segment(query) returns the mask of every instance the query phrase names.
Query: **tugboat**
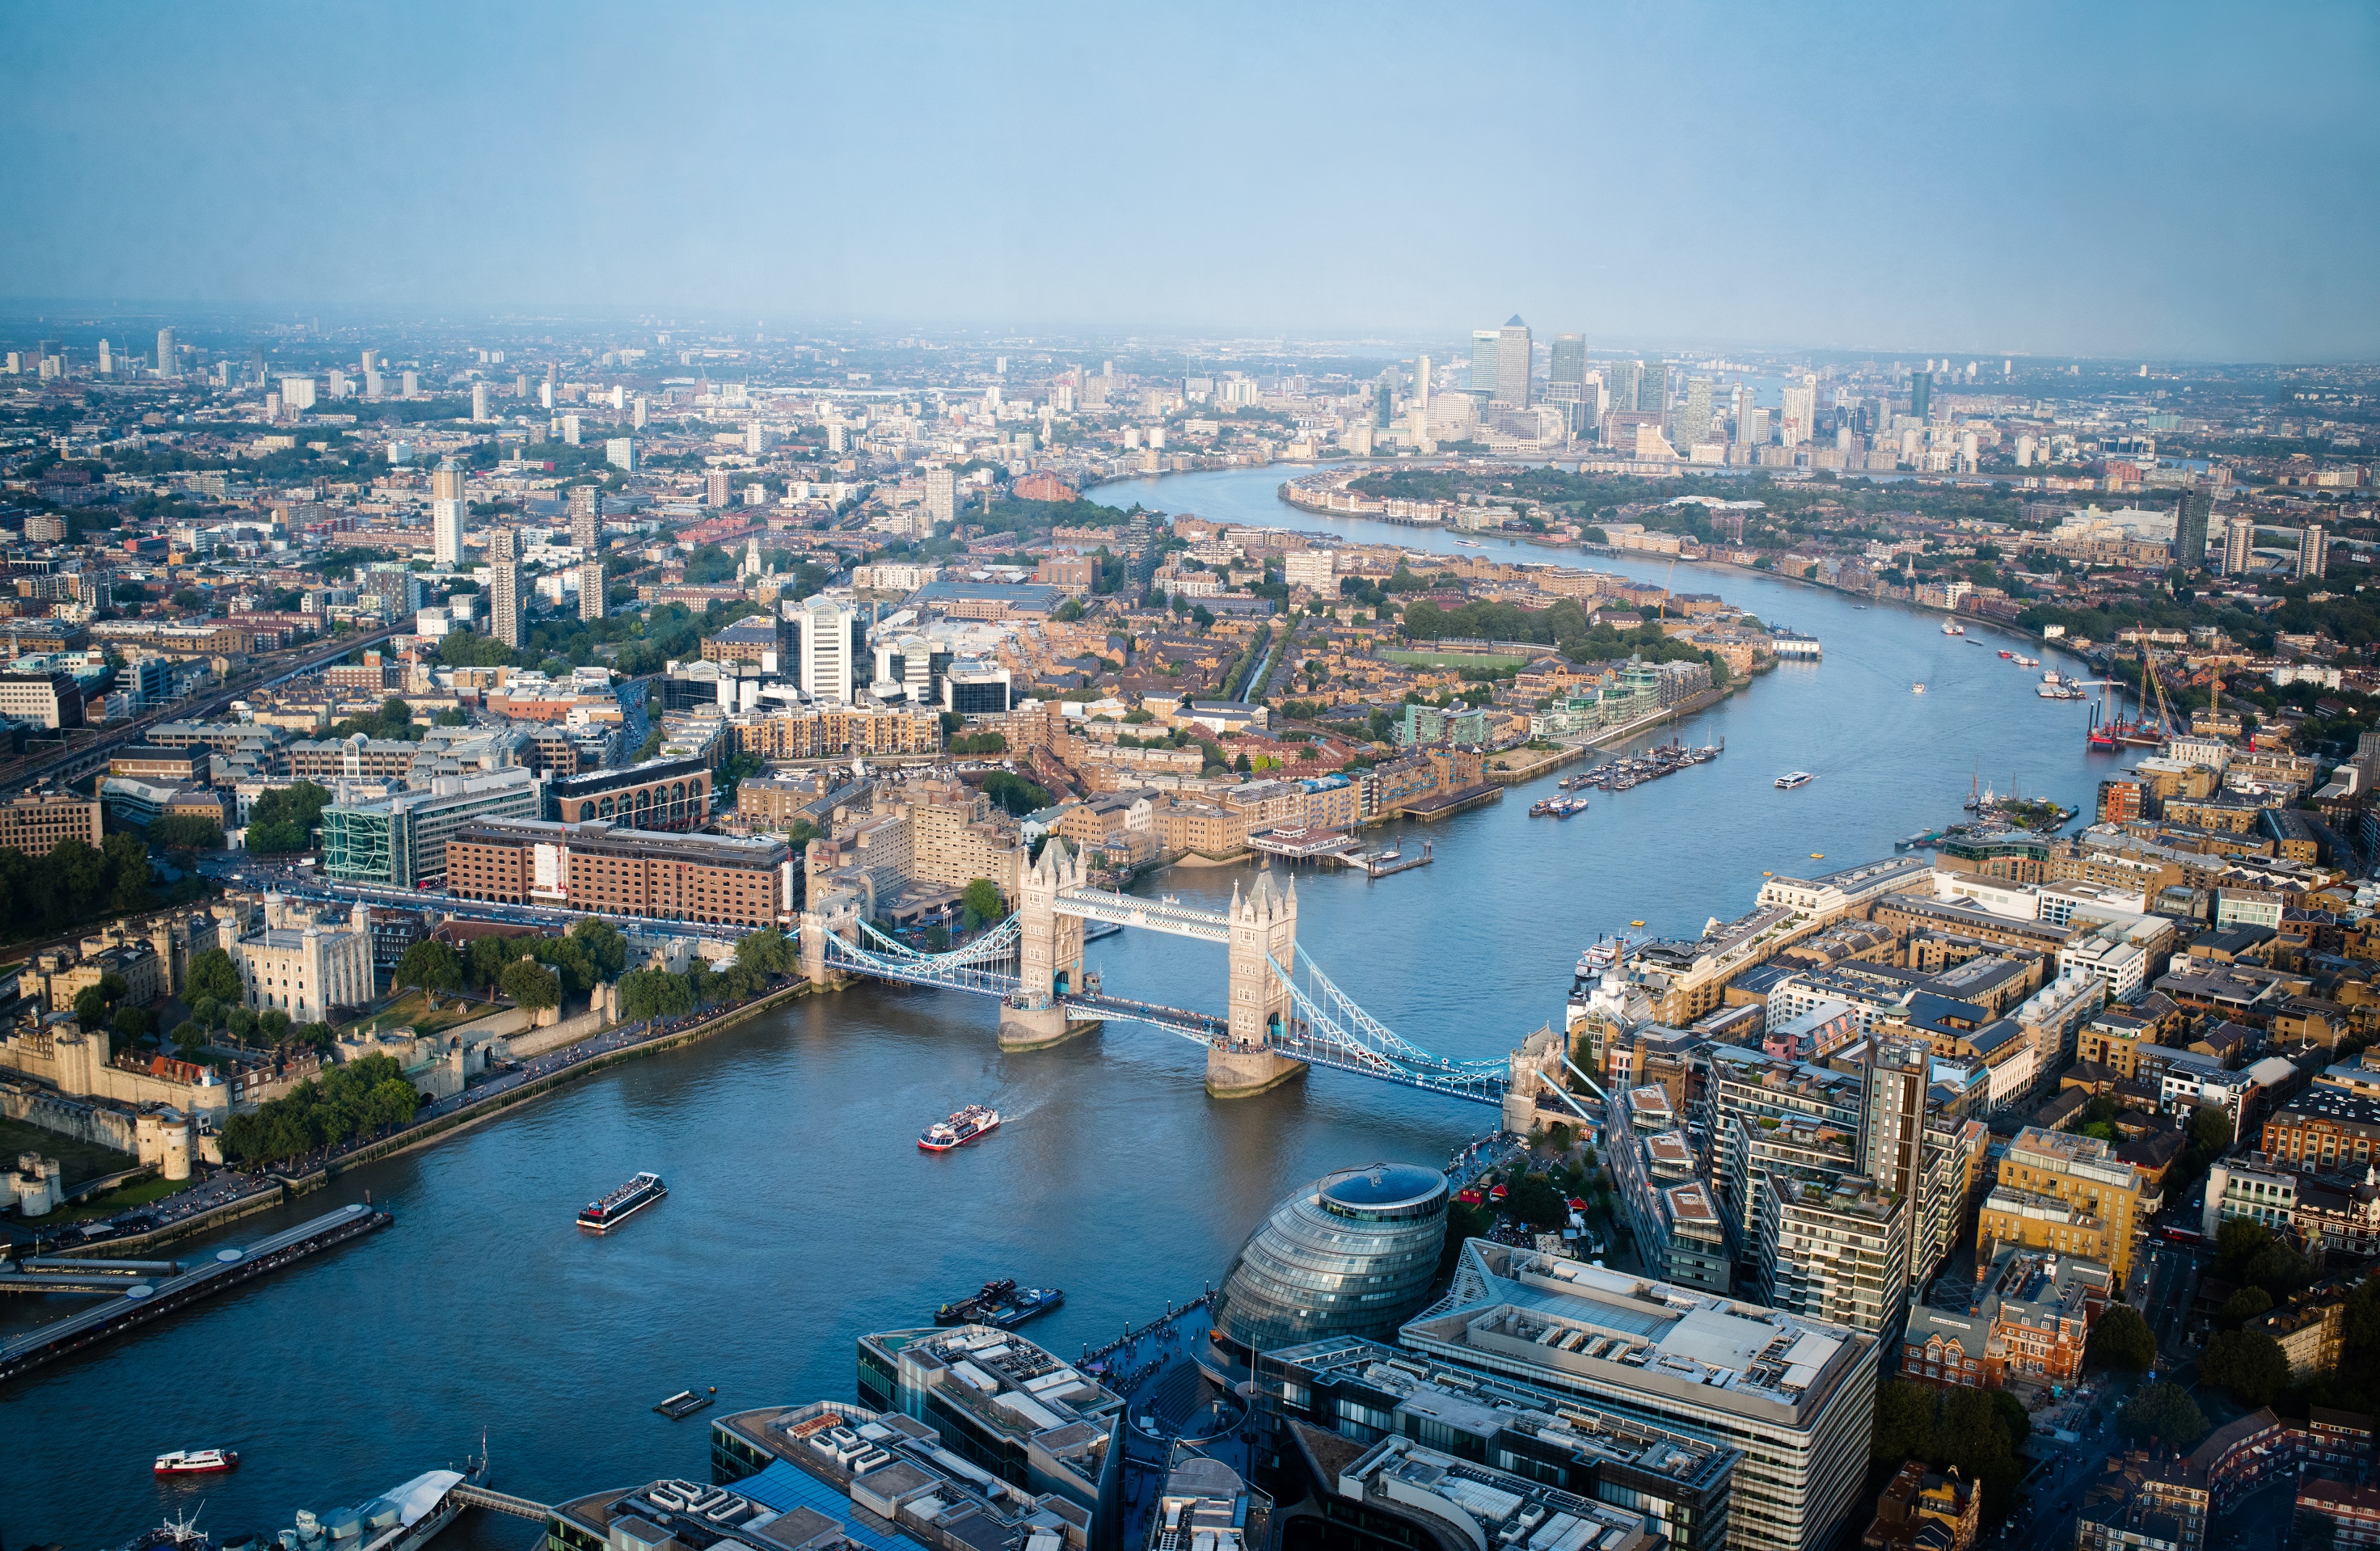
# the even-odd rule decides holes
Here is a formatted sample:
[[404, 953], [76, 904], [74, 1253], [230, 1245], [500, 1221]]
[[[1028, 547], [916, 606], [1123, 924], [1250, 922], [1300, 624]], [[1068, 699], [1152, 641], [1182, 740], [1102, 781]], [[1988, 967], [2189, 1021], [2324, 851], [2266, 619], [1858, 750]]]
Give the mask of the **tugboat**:
[[217, 1448], [196, 1449], [180, 1449], [161, 1454], [154, 1460], [153, 1472], [159, 1476], [225, 1472], [237, 1468], [239, 1461], [237, 1451]]
[[607, 1233], [636, 1213], [665, 1196], [667, 1188], [659, 1175], [641, 1171], [623, 1186], [582, 1209], [576, 1219], [578, 1228], [600, 1234]]
[[974, 1296], [941, 1305], [934, 1315], [937, 1326], [984, 1324], [1009, 1329], [1062, 1304], [1063, 1290], [1052, 1288], [1020, 1288], [1012, 1278], [987, 1282]]
[[981, 1105], [969, 1105], [953, 1113], [943, 1121], [929, 1126], [918, 1138], [917, 1145], [921, 1150], [937, 1153], [952, 1150], [995, 1130], [1002, 1121], [998, 1112]]

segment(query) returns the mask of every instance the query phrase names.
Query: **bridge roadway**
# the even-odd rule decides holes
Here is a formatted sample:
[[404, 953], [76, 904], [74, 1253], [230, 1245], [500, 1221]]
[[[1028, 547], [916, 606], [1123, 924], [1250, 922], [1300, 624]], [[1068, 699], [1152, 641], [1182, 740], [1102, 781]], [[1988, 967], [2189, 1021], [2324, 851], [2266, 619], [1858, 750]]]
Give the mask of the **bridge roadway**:
[[1224, 913], [1180, 903], [1167, 897], [1155, 900], [1087, 888], [1065, 889], [1055, 895], [1056, 913], [1123, 927], [1135, 927], [1216, 943], [1229, 942], [1230, 924]]

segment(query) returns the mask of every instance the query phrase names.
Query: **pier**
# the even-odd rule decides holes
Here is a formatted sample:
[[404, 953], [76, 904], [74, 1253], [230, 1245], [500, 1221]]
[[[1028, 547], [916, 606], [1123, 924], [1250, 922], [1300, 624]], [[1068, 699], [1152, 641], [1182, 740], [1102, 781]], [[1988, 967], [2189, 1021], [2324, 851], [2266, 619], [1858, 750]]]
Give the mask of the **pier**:
[[1362, 868], [1370, 878], [1377, 878], [1427, 865], [1434, 860], [1430, 842], [1425, 841], [1420, 855], [1408, 857], [1399, 846], [1377, 850], [1366, 849], [1354, 837], [1341, 830], [1295, 829], [1268, 831], [1248, 837], [1249, 849], [1290, 863], [1305, 862], [1319, 866]]
[[358, 1204], [347, 1206], [243, 1248], [225, 1248], [189, 1270], [156, 1281], [112, 1279], [103, 1290], [118, 1294], [93, 1307], [0, 1344], [0, 1382], [4, 1382], [321, 1251], [392, 1225], [391, 1214]]

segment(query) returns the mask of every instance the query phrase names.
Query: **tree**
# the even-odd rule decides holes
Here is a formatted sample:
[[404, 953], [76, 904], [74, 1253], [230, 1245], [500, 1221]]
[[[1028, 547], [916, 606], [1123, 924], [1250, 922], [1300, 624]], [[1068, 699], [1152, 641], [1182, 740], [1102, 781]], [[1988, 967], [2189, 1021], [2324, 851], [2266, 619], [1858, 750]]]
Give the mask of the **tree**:
[[1910, 1380], [1897, 1378], [1887, 1381], [1878, 1388], [1872, 1426], [1871, 1455], [1876, 1460], [1896, 1463], [1908, 1460], [1929, 1460], [1936, 1456], [1935, 1435], [1937, 1397], [1933, 1387]]
[[167, 814], [152, 821], [146, 835], [152, 843], [173, 850], [218, 850], [223, 848], [225, 838], [220, 824], [199, 816]]
[[2287, 1356], [2275, 1339], [2259, 1332], [2233, 1330], [2218, 1333], [2208, 1344], [2199, 1360], [2199, 1372], [2205, 1380], [2226, 1387], [2242, 1404], [2253, 1408], [2268, 1405], [2289, 1388], [2292, 1374]]
[[451, 946], [434, 939], [424, 939], [409, 945], [396, 967], [392, 980], [395, 986], [418, 988], [426, 991], [459, 990], [464, 987], [466, 970], [463, 959]]
[[147, 908], [149, 902], [150, 868], [147, 843], [142, 838], [126, 832], [104, 836], [102, 849], [110, 881], [110, 903], [115, 909], [129, 911]]
[[998, 919], [1006, 914], [1005, 904], [996, 885], [987, 878], [977, 878], [970, 880], [962, 892], [962, 903], [969, 917], [978, 923]]
[[196, 1019], [186, 1019], [172, 1030], [171, 1037], [178, 1051], [185, 1060], [191, 1059], [203, 1049], [207, 1032]]
[[775, 927], [768, 927], [746, 936], [736, 942], [735, 955], [738, 965], [754, 970], [764, 976], [790, 973], [795, 966], [797, 955], [795, 944]]
[[2128, 1304], [2115, 1303], [2107, 1309], [2092, 1329], [2086, 1350], [2086, 1362], [2095, 1368], [2114, 1368], [2142, 1373], [2154, 1365], [2157, 1357], [2155, 1339], [2144, 1319]]
[[287, 1039], [292, 1021], [285, 1010], [267, 1009], [258, 1016], [258, 1032], [270, 1042], [277, 1045]]
[[506, 968], [529, 951], [525, 942], [518, 939], [494, 934], [475, 938], [469, 947], [470, 983], [493, 988], [499, 984]]
[[2146, 1443], [2153, 1441], [2178, 1451], [2187, 1450], [2208, 1432], [2208, 1420], [2186, 1390], [2171, 1381], [2161, 1381], [2136, 1391], [2117, 1413], [2117, 1428], [2134, 1442]]
[[569, 935], [584, 948], [590, 962], [602, 977], [616, 977], [625, 966], [628, 944], [624, 934], [604, 920], [592, 916], [582, 918], [572, 925]]
[[2219, 1310], [2218, 1316], [2227, 1327], [2235, 1328], [2269, 1311], [2274, 1305], [2273, 1296], [2259, 1286], [2250, 1285], [2240, 1289], [2228, 1296]]
[[227, 951], [219, 947], [202, 951], [190, 963], [188, 988], [194, 1000], [202, 998], [229, 1007], [244, 1001], [244, 987]]
[[2274, 1242], [2271, 1234], [2262, 1224], [2246, 1218], [2233, 1218], [2223, 1220], [2217, 1229], [2216, 1273], [2224, 1278], [2236, 1280], [2243, 1277], [2249, 1263]]
[[307, 849], [322, 808], [332, 801], [332, 793], [315, 782], [300, 781], [286, 788], [264, 792], [251, 804], [246, 848], [259, 854], [285, 854]]
[[139, 1007], [121, 1007], [114, 1014], [114, 1027], [128, 1042], [136, 1044], [150, 1036], [153, 1029], [153, 1016], [147, 1009]]
[[1567, 1207], [1565, 1200], [1548, 1177], [1539, 1173], [1523, 1173], [1512, 1182], [1505, 1203], [1507, 1210], [1533, 1227], [1544, 1230], [1558, 1230], [1567, 1219]]
[[109, 1009], [105, 996], [96, 984], [84, 988], [74, 996], [72, 1006], [79, 1024], [85, 1029], [97, 1029], [105, 1025]]
[[640, 746], [637, 756], [638, 761], [648, 760], [656, 757], [661, 751], [664, 737], [660, 728], [655, 728], [649, 734]]
[[515, 962], [504, 970], [501, 984], [505, 993], [523, 1008], [540, 1011], [558, 1006], [562, 990], [560, 980], [552, 971], [532, 960], [523, 959]]
[[619, 981], [622, 1018], [631, 1020], [681, 1017], [695, 1011], [695, 997], [686, 978], [664, 970], [644, 969], [625, 973]]

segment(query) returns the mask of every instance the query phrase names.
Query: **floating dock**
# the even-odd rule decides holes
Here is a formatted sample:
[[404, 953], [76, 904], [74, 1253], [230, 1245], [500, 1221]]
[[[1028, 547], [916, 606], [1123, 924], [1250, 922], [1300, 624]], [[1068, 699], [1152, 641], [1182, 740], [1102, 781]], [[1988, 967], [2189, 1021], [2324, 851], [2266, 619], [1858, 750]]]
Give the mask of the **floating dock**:
[[13, 1379], [48, 1363], [98, 1344], [124, 1331], [156, 1319], [327, 1248], [368, 1234], [394, 1223], [391, 1214], [356, 1203], [242, 1248], [225, 1248], [187, 1271], [155, 1280], [113, 1280], [107, 1290], [118, 1293], [95, 1306], [0, 1344], [0, 1382]]

